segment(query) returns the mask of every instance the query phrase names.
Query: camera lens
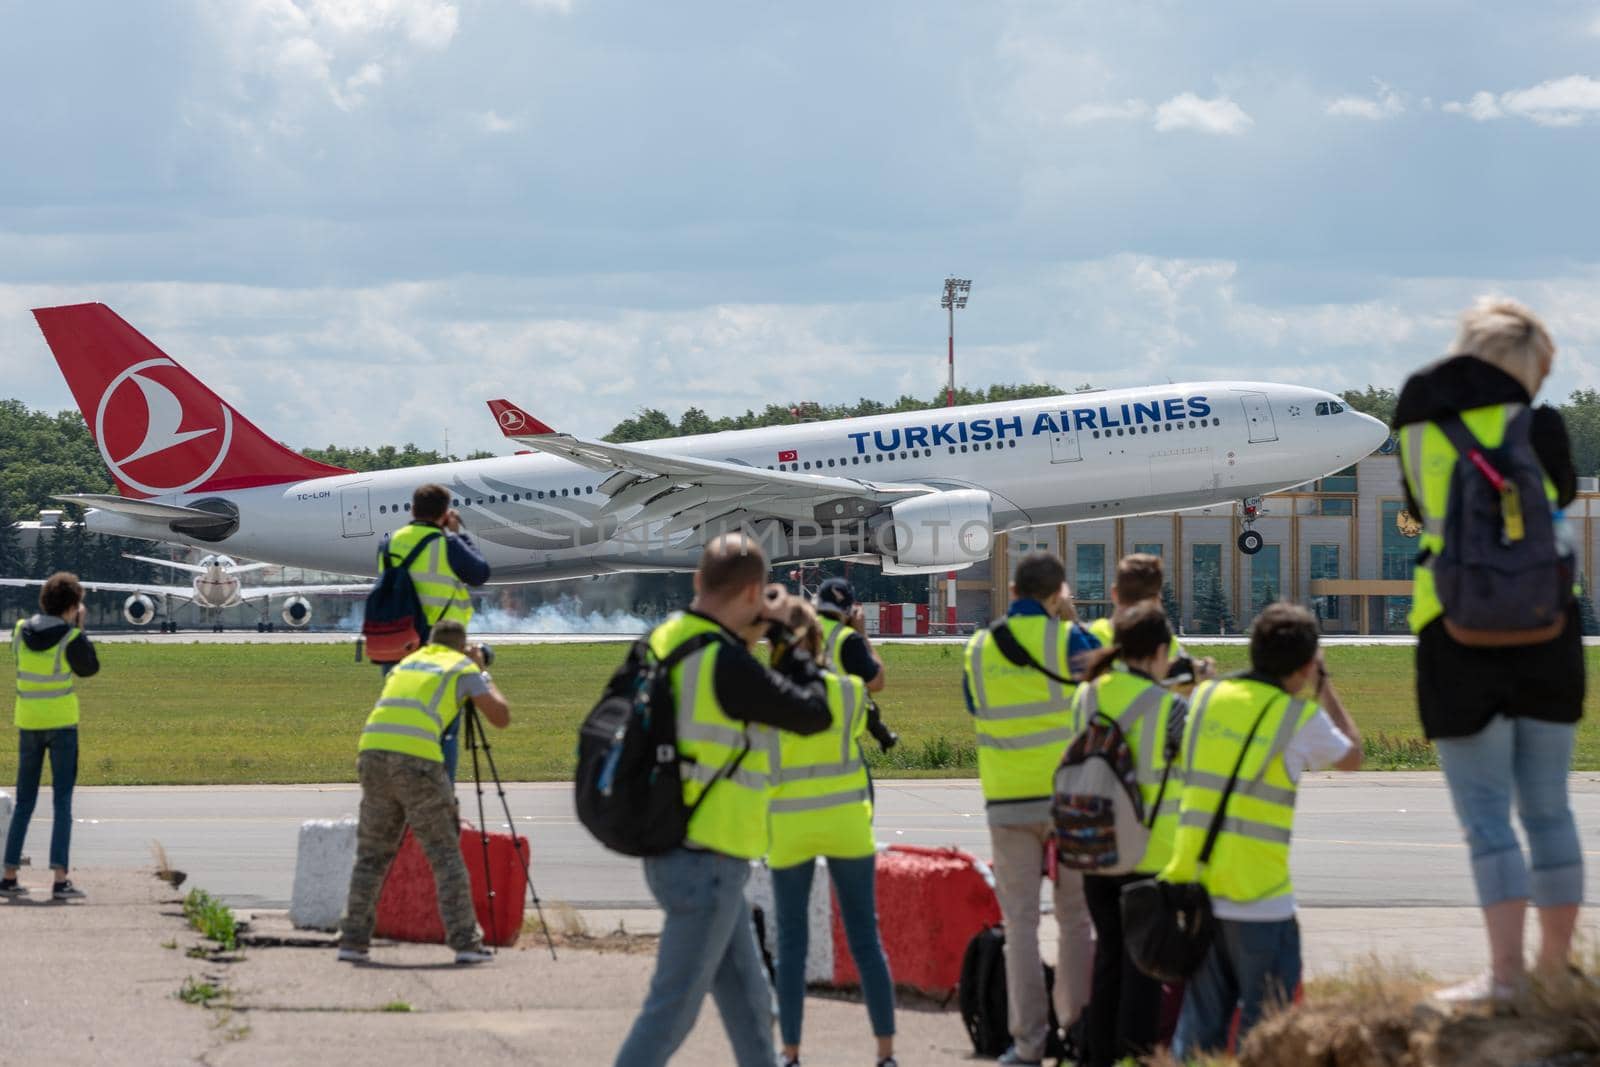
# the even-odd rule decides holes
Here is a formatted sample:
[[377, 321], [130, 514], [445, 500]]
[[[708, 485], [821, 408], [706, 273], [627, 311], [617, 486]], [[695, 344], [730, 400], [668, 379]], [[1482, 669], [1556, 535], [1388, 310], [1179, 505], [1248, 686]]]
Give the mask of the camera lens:
[[488, 667], [492, 666], [495, 656], [494, 650], [492, 646], [486, 643], [479, 643], [479, 647], [483, 660], [483, 666]]

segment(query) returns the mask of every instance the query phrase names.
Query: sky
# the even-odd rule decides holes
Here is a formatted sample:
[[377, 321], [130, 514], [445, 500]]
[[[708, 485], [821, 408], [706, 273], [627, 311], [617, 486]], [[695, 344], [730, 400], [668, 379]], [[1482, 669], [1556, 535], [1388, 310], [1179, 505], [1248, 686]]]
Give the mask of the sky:
[[404, 443], [506, 451], [481, 401], [504, 394], [562, 430], [597, 435], [644, 406], [731, 414], [767, 404], [935, 394], [945, 379], [944, 276], [972, 278], [972, 299], [955, 324], [959, 381], [1111, 386], [1236, 377], [1341, 388], [1399, 385], [1409, 370], [1448, 350], [1457, 314], [1483, 293], [1519, 297], [1546, 317], [1560, 349], [1547, 397], [1600, 386], [1600, 3], [1156, 2], [621, 3], [616, 0], [185, 0], [115, 4], [0, 2], [0, 393], [52, 411], [73, 404], [28, 309], [103, 300], [270, 434], [297, 445]]

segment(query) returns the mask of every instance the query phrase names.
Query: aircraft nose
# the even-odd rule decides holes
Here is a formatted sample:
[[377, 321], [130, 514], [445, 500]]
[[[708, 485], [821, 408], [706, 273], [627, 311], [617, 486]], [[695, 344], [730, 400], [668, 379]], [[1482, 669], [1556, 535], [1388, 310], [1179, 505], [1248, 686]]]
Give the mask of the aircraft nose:
[[1357, 453], [1361, 459], [1379, 449], [1388, 439], [1390, 432], [1389, 427], [1379, 419], [1359, 412], [1351, 412], [1355, 417], [1352, 427], [1351, 436]]

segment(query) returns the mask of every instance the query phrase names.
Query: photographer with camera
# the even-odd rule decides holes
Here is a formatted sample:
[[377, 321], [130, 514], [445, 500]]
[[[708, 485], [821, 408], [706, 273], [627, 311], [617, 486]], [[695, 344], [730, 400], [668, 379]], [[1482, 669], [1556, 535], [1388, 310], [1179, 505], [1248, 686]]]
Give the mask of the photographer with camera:
[[[866, 632], [864, 613], [848, 580], [841, 577], [830, 577], [822, 583], [816, 596], [815, 607], [821, 638], [820, 665], [835, 673], [852, 675], [861, 679], [868, 695], [882, 691], [886, 683], [884, 665], [881, 656], [871, 643]], [[898, 736], [882, 722], [881, 713], [875, 701], [867, 696], [867, 731], [885, 753], [898, 742]]]
[[[840, 670], [823, 672], [832, 718], [831, 728], [807, 737], [781, 732], [776, 787], [770, 805], [771, 846], [768, 861], [772, 874], [778, 945], [776, 975], [784, 1067], [798, 1067], [804, 1003], [810, 893], [817, 856], [826, 857], [850, 951], [858, 970], [877, 1047], [878, 1067], [894, 1066], [894, 988], [879, 933], [875, 899], [876, 851], [873, 830], [873, 800], [860, 742], [868, 730], [870, 702], [862, 678]], [[824, 645], [812, 609], [795, 599], [786, 629], [804, 635], [809, 653], [819, 655]], [[781, 643], [773, 644], [774, 663], [786, 653]]]
[[456, 964], [477, 964], [493, 959], [483, 944], [472, 901], [470, 881], [460, 849], [459, 828], [453, 785], [445, 767], [440, 735], [456, 721], [469, 698], [490, 724], [503, 729], [511, 722], [508, 704], [484, 668], [493, 655], [486, 646], [468, 644], [464, 623], [447, 618], [433, 625], [427, 645], [401, 660], [386, 677], [383, 691], [367, 720], [358, 745], [358, 774], [361, 787], [357, 854], [342, 922], [338, 960], [356, 963], [367, 962], [380, 889], [407, 826], [411, 828], [434, 874], [439, 908]]
[[[1110, 615], [1094, 620], [1087, 627], [1103, 648], [1114, 644], [1113, 615], [1146, 600], [1161, 604], [1164, 581], [1163, 563], [1160, 556], [1146, 553], [1133, 553], [1119, 559], [1110, 595], [1112, 610]], [[1167, 672], [1161, 680], [1167, 686], [1189, 686], [1216, 676], [1215, 659], [1208, 657], [1193, 659], [1174, 634], [1169, 640]]]
[[[647, 1067], [667, 1062], [690, 1033], [706, 993], [713, 994], [740, 1067], [772, 1067], [771, 995], [744, 892], [752, 861], [768, 853], [768, 808], [781, 730], [810, 736], [828, 729], [832, 719], [825, 681], [805, 643], [805, 634], [788, 632], [795, 599], [779, 586], [766, 586], [769, 563], [758, 542], [742, 534], [725, 534], [708, 543], [694, 576], [695, 597], [688, 610], [674, 615], [653, 630], [647, 642], [656, 661], [666, 661], [682, 644], [713, 637], [673, 666], [668, 679], [676, 708], [685, 808], [693, 808], [683, 846], [643, 859], [646, 882], [665, 913], [655, 970], [645, 1002], [615, 1060], [619, 1067]], [[774, 643], [786, 649], [771, 668], [755, 658], [751, 648], [775, 627]]]

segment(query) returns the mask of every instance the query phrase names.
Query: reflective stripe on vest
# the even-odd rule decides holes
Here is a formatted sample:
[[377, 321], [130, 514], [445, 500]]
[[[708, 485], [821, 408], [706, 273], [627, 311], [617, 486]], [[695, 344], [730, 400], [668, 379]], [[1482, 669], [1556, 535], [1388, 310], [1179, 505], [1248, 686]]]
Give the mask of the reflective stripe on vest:
[[1100, 713], [1116, 722], [1134, 755], [1136, 775], [1147, 823], [1155, 807], [1155, 816], [1144, 856], [1135, 869], [1138, 873], [1157, 873], [1170, 859], [1177, 830], [1183, 779], [1180, 768], [1174, 767], [1162, 792], [1161, 784], [1166, 765], [1167, 740], [1173, 713], [1182, 700], [1145, 677], [1125, 671], [1108, 672], [1091, 683], [1080, 686], [1074, 702], [1075, 716], [1081, 732]]
[[377, 750], [398, 752], [433, 762], [444, 762], [440, 736], [459, 712], [461, 703], [457, 691], [457, 680], [461, 675], [477, 671], [473, 661], [461, 653], [442, 645], [430, 644], [402, 659], [385, 678], [382, 692], [362, 731], [357, 751]]
[[844, 673], [841, 658], [843, 643], [854, 630], [841, 620], [820, 612], [817, 617], [822, 637], [822, 656], [819, 666], [837, 673]]
[[[975, 634], [965, 649], [965, 678], [972, 703], [980, 777], [987, 802], [1049, 798], [1056, 765], [1076, 733], [1071, 704], [1073, 686], [1060, 683], [1030, 666], [1012, 664], [999, 649], [990, 630], [984, 629]], [[1069, 677], [1068, 648], [1069, 626], [1054, 618], [1042, 616], [1012, 616], [1006, 624], [1015, 638], [1038, 662], [1057, 675]]]
[[28, 647], [22, 635], [25, 621], [19, 620], [13, 629], [12, 648], [17, 661], [14, 709], [14, 723], [19, 729], [42, 730], [75, 726], [79, 720], [79, 706], [73, 674], [65, 658], [66, 648], [83, 633], [79, 628], [69, 626], [65, 634], [54, 646], [36, 651]]
[[865, 857], [875, 852], [868, 773], [860, 745], [867, 726], [867, 700], [865, 684], [857, 676], [828, 672], [823, 675], [833, 721], [828, 729], [811, 736], [780, 733], [780, 756], [775, 775], [776, 787], [770, 806], [771, 838], [769, 865], [775, 868], [790, 867], [822, 855], [840, 859]]
[[[430, 626], [444, 619], [452, 619], [468, 625], [474, 615], [468, 587], [458, 579], [448, 563], [447, 535], [442, 535], [428, 546], [413, 562], [410, 568], [412, 579], [427, 621]], [[386, 570], [391, 556], [396, 564], [408, 555], [420, 540], [441, 530], [429, 524], [412, 523], [397, 530], [391, 535], [387, 552], [380, 552], [380, 567]]]
[[[672, 673], [683, 802], [689, 808], [705, 794], [687, 828], [686, 843], [742, 859], [757, 859], [766, 853], [768, 841], [768, 802], [772, 787], [772, 769], [778, 764], [778, 731], [732, 719], [717, 704], [714, 681], [716, 659], [725, 649], [716, 642], [688, 655], [674, 667]], [[700, 634], [721, 632], [718, 624], [701, 616], [679, 612], [651, 631], [648, 642], [652, 655], [662, 660], [681, 644]], [[739, 765], [731, 774], [718, 778], [724, 767], [739, 757]]]
[[[1400, 428], [1399, 439], [1403, 476], [1422, 514], [1416, 517], [1423, 525], [1418, 546], [1419, 559], [1425, 554], [1430, 561], [1443, 551], [1451, 481], [1460, 454], [1436, 423], [1413, 423]], [[1502, 445], [1509, 423], [1526, 407], [1521, 404], [1495, 404], [1464, 411], [1459, 414], [1466, 429], [1488, 450]], [[1430, 565], [1420, 562], [1413, 567], [1413, 594], [1408, 619], [1412, 633], [1417, 633], [1443, 614]], [[1553, 512], [1557, 508], [1558, 492], [1551, 478], [1541, 471], [1546, 499]]]
[[[1289, 864], [1297, 785], [1288, 775], [1284, 755], [1297, 732], [1319, 711], [1316, 705], [1296, 699], [1273, 686], [1250, 679], [1229, 679], [1205, 684], [1198, 690], [1185, 727], [1183, 781], [1180, 816], [1172, 858], [1159, 877], [1174, 882], [1200, 880], [1213, 895], [1239, 903], [1272, 899], [1293, 893]], [[1209, 863], [1201, 870], [1197, 860], [1247, 733], [1258, 715], [1263, 716], [1242, 763]]]

